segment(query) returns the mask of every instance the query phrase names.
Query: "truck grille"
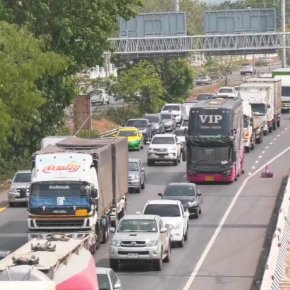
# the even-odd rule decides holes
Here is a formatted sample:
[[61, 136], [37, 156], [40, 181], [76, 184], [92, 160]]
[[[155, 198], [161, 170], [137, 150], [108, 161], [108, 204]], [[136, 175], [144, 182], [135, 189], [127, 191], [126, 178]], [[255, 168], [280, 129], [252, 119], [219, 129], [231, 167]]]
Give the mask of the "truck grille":
[[83, 227], [84, 223], [84, 220], [82, 219], [61, 220], [52, 219], [54, 220], [35, 220], [37, 227], [75, 227]]
[[157, 152], [165, 153], [169, 150], [166, 148], [155, 148], [154, 151]]
[[144, 241], [122, 241], [121, 244], [122, 247], [144, 247], [146, 246], [146, 242]]

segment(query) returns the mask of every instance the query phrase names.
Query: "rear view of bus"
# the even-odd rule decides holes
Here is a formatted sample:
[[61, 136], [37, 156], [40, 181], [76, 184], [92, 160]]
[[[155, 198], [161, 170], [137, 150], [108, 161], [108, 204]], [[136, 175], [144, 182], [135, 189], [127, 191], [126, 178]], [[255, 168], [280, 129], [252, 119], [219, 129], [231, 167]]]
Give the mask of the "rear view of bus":
[[243, 119], [242, 102], [240, 98], [216, 98], [202, 101], [193, 105], [190, 111], [188, 130], [186, 138], [186, 149], [183, 158], [187, 163], [187, 180], [190, 182], [233, 182], [243, 171], [243, 165], [244, 157], [243, 140], [242, 136], [243, 132]]

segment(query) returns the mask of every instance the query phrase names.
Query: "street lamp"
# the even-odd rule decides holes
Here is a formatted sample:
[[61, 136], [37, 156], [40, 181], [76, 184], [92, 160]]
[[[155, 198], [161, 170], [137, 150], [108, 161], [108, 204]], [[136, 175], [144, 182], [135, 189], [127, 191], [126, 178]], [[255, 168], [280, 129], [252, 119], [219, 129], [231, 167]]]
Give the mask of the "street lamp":
[[286, 10], [285, 0], [281, 0], [281, 20], [282, 34], [283, 32], [282, 39], [283, 39], [282, 46], [283, 44], [282, 51], [282, 68], [285, 68], [287, 66], [286, 55], [286, 35], [285, 37], [286, 29]]

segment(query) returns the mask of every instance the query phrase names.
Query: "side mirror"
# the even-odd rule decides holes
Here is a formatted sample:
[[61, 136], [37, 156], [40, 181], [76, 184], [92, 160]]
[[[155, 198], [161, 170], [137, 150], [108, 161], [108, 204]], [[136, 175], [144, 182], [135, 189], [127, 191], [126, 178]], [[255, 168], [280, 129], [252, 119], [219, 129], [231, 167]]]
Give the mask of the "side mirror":
[[140, 215], [141, 213], [142, 212], [138, 211], [135, 213]]
[[166, 233], [168, 230], [168, 228], [164, 227], [165, 228], [161, 228], [160, 232], [162, 233]]
[[201, 196], [203, 195], [199, 192], [198, 191], [197, 196]]
[[143, 167], [141, 167], [141, 172], [145, 172], [145, 168]]
[[162, 193], [158, 193], [158, 197], [159, 196], [163, 198], [163, 194]]
[[10, 180], [9, 178], [7, 181], [8, 184], [11, 184], [12, 182], [11, 178]]
[[115, 133], [111, 135], [113, 136], [111, 137], [117, 137], [117, 133]]
[[109, 231], [112, 233], [115, 233], [116, 230], [115, 227], [110, 227]]
[[97, 197], [98, 199], [98, 190], [94, 188], [91, 190], [91, 197], [96, 199]]
[[121, 285], [120, 281], [118, 281], [114, 284], [113, 289], [114, 290], [116, 290], [121, 289]]
[[179, 123], [176, 124], [178, 128], [179, 127], [182, 125]]
[[269, 104], [268, 103], [267, 108], [271, 108], [271, 105]]

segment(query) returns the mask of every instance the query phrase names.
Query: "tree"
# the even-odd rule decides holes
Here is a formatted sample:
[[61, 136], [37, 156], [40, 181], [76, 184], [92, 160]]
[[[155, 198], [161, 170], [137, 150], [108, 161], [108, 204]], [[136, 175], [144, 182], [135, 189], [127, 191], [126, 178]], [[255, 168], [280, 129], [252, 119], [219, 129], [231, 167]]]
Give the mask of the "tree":
[[29, 137], [32, 128], [41, 123], [41, 116], [39, 110], [46, 102], [42, 93], [35, 84], [46, 75], [51, 77], [60, 73], [68, 68], [69, 63], [69, 59], [53, 52], [45, 52], [45, 44], [43, 40], [34, 38], [32, 34], [25, 28], [20, 28], [15, 25], [12, 25], [5, 22], [0, 22], [0, 51], [1, 55], [0, 62], [0, 112], [1, 116], [0, 123], [0, 144], [2, 157], [6, 154], [13, 152], [18, 156], [22, 154], [24, 149], [31, 141]]
[[159, 111], [164, 102], [165, 91], [162, 85], [162, 81], [158, 75], [155, 67], [150, 63], [146, 61], [140, 61], [137, 65], [131, 68], [126, 71], [121, 72], [119, 78], [112, 88], [115, 94], [125, 101], [125, 103], [138, 107], [140, 114], [154, 112]]
[[192, 67], [185, 58], [173, 59], [169, 59], [163, 58], [165, 59], [160, 59], [154, 62], [158, 72], [160, 79], [162, 79], [163, 85], [166, 91], [166, 95], [165, 98], [166, 102], [172, 103], [177, 102], [181, 102], [187, 97], [190, 90], [193, 86], [194, 75], [194, 71]]

